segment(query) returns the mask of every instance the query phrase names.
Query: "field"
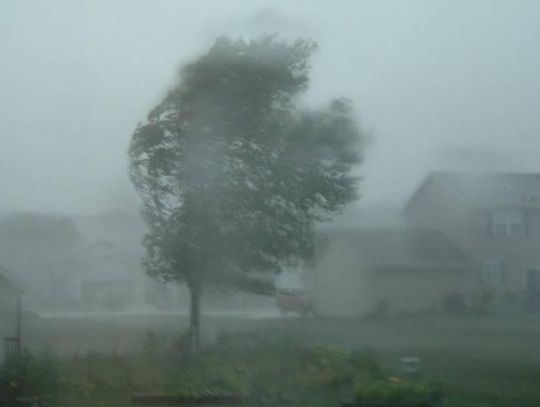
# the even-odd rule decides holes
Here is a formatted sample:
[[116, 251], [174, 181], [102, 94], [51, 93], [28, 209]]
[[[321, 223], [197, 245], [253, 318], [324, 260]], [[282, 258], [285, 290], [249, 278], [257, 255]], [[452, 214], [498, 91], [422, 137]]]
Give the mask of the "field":
[[420, 357], [423, 367], [423, 375], [426, 380], [440, 382], [454, 398], [478, 401], [471, 405], [478, 405], [479, 400], [490, 401], [485, 405], [500, 405], [511, 406], [540, 405], [540, 319], [536, 317], [517, 316], [512, 318], [490, 317], [451, 317], [411, 318], [357, 322], [351, 321], [306, 321], [300, 325], [290, 324], [285, 329], [300, 340], [336, 345], [351, 348], [369, 347], [377, 352], [389, 371], [397, 371], [399, 356], [414, 355]]
[[[421, 358], [423, 380], [440, 383], [447, 393], [447, 406], [540, 406], [540, 316], [517, 314], [512, 316], [452, 317], [415, 317], [369, 320], [347, 320], [286, 318], [248, 319], [228, 317], [206, 317], [204, 328], [210, 342], [221, 330], [236, 331], [267, 330], [285, 334], [296, 342], [308, 345], [328, 345], [352, 349], [369, 348], [376, 352], [389, 374], [399, 374], [399, 357], [412, 355]], [[37, 353], [43, 350], [57, 354], [66, 354], [94, 352], [109, 353], [125, 353], [141, 350], [150, 329], [162, 346], [168, 346], [186, 326], [187, 318], [179, 316], [155, 316], [141, 317], [131, 316], [98, 320], [64, 319], [35, 319], [25, 323], [25, 343], [28, 348]]]

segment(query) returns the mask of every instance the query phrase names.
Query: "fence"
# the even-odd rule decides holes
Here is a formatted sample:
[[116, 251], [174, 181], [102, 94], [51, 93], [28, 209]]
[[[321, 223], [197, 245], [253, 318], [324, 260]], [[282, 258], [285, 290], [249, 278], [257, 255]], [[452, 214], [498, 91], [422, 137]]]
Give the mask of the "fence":
[[18, 337], [5, 337], [4, 340], [4, 352], [6, 356], [11, 354], [14, 353], [19, 353], [20, 349], [20, 341]]

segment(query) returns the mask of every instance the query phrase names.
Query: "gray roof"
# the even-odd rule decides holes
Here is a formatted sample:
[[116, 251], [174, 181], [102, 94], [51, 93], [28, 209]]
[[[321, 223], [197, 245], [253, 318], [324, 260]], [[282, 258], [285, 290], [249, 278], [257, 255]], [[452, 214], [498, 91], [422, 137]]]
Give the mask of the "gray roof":
[[475, 260], [456, 245], [445, 235], [439, 231], [411, 229], [397, 229], [353, 230], [332, 233], [331, 238], [344, 241], [350, 245], [357, 254], [360, 262], [379, 270], [387, 269], [452, 268], [461, 268], [474, 265]]
[[406, 226], [406, 222], [400, 207], [380, 206], [355, 206], [351, 205], [342, 212], [334, 217], [331, 222], [321, 223], [317, 225], [320, 230], [325, 230], [364, 229], [387, 228], [400, 228]]
[[416, 199], [426, 191], [429, 185], [436, 184], [442, 188], [448, 193], [464, 204], [477, 207], [540, 207], [540, 174], [534, 173], [478, 173], [456, 172], [432, 172], [425, 180], [417, 190], [406, 207], [413, 205]]

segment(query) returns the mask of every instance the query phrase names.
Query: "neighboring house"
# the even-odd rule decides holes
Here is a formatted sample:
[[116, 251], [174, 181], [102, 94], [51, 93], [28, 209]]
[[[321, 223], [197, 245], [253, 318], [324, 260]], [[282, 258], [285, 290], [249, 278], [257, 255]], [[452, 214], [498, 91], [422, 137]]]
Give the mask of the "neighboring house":
[[473, 293], [477, 272], [477, 265], [472, 258], [459, 248], [441, 232], [400, 228], [401, 229], [345, 230], [328, 232], [326, 240], [317, 252], [317, 258], [312, 264], [311, 269], [304, 272], [305, 284], [313, 294], [315, 308], [317, 313], [324, 316], [358, 317], [376, 313], [401, 314], [429, 310], [439, 310], [443, 308], [446, 301], [453, 296], [459, 295], [464, 298]]
[[412, 196], [405, 208], [405, 215], [411, 227], [428, 229], [441, 231], [480, 262], [482, 266], [479, 281], [483, 289], [495, 295], [506, 295], [510, 296], [523, 295], [534, 300], [540, 296], [540, 174], [516, 173], [468, 173], [434, 172], [428, 176]]
[[176, 287], [167, 285], [166, 287], [150, 278], [144, 271], [141, 260], [144, 253], [141, 243], [144, 232], [144, 225], [139, 215], [132, 215], [119, 212], [75, 217], [73, 221], [80, 236], [80, 245], [63, 258], [55, 259], [48, 271], [48, 287], [52, 300], [46, 305], [53, 306], [55, 310], [88, 310], [103, 311], [107, 310], [124, 311], [157, 307], [178, 307], [175, 301]]
[[76, 262], [74, 260], [68, 274], [64, 280], [69, 282], [69, 292], [74, 301], [87, 309], [116, 310], [152, 305], [152, 292], [159, 292], [158, 299], [164, 301], [168, 293], [163, 290], [159, 291], [159, 285], [143, 272], [139, 253], [129, 247], [122, 246], [120, 241], [115, 242], [107, 239], [100, 239], [79, 250], [75, 255]]
[[4, 360], [6, 355], [10, 352], [14, 352], [19, 351], [20, 347], [21, 299], [21, 291], [6, 275], [6, 270], [0, 265], [0, 365]]
[[136, 253], [131, 252], [117, 243], [104, 239], [100, 239], [77, 252], [79, 263], [77, 270], [77, 294], [86, 306], [97, 308], [121, 308], [136, 303], [139, 297], [142, 302], [143, 293], [142, 289], [136, 290], [140, 287], [136, 284], [139, 280], [142, 284], [145, 277], [141, 270], [140, 261]]
[[[77, 312], [85, 310], [152, 310], [156, 308], [178, 309], [188, 304], [189, 295], [176, 285], [159, 282], [149, 277], [145, 272], [141, 261], [144, 254], [144, 248], [141, 244], [146, 228], [139, 215], [120, 212], [113, 212], [85, 216], [59, 217], [73, 226], [76, 236], [61, 237], [62, 244], [54, 244], [54, 232], [35, 224], [34, 215], [29, 215], [31, 228], [27, 228], [25, 223], [16, 226], [21, 230], [16, 234], [12, 233], [10, 224], [4, 225], [0, 233], [0, 257], [11, 273], [25, 287], [25, 307], [46, 312]], [[34, 228], [40, 232], [39, 236], [34, 236]], [[48, 233], [52, 236], [49, 243]]]
[[401, 207], [396, 207], [380, 205], [364, 206], [350, 206], [333, 218], [331, 222], [324, 222], [317, 225], [318, 230], [349, 229], [381, 229], [402, 228], [407, 226], [402, 212]]

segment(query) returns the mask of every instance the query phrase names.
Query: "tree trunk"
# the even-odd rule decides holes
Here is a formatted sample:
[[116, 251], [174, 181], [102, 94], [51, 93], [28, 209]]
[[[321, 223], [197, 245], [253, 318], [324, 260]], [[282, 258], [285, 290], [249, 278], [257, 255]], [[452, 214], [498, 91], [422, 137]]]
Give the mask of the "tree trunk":
[[190, 332], [189, 330], [190, 338], [190, 349], [193, 353], [200, 349], [200, 336], [201, 294], [201, 285], [199, 281], [194, 281], [189, 285], [190, 297]]

